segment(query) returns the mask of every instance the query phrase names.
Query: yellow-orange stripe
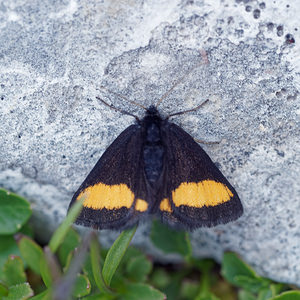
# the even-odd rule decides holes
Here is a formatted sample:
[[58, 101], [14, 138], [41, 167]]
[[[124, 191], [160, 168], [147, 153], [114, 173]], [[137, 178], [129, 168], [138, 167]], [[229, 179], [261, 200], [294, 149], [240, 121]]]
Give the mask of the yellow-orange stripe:
[[[87, 197], [83, 204], [84, 207], [95, 209], [104, 209], [102, 208], [111, 209], [118, 209], [122, 207], [130, 208], [133, 204], [134, 200], [134, 195], [132, 191], [128, 188], [126, 184], [112, 185], [108, 185], [100, 183], [88, 187], [78, 195], [77, 199], [81, 199], [81, 195]], [[144, 209], [145, 205], [139, 202], [138, 206], [140, 209]], [[144, 200], [139, 199], [139, 201], [143, 201]]]
[[229, 201], [233, 194], [225, 184], [211, 180], [206, 180], [196, 183], [190, 183], [184, 182], [176, 189], [172, 193], [172, 199], [176, 207], [182, 205], [199, 208], [204, 207], [215, 206], [223, 203]]

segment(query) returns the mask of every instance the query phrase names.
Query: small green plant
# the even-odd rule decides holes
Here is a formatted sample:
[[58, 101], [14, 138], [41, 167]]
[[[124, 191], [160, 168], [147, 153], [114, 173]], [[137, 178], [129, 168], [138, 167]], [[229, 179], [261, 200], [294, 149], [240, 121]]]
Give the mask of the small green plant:
[[0, 300], [5, 299], [19, 300], [23, 299], [44, 300], [52, 299], [117, 300], [158, 300], [162, 299], [183, 300], [230, 300], [237, 299], [242, 300], [263, 299], [280, 300], [292, 300], [300, 299], [300, 291], [292, 290], [285, 284], [277, 283], [259, 276], [234, 253], [226, 253], [222, 263], [220, 276], [218, 265], [213, 260], [195, 258], [192, 253], [192, 249], [188, 233], [174, 231], [157, 221], [153, 222], [151, 236], [152, 243], [164, 253], [173, 253], [180, 257], [182, 262], [170, 265], [154, 264], [152, 260], [139, 250], [128, 245], [135, 233], [136, 227], [122, 232], [109, 250], [102, 249], [95, 232], [91, 231], [82, 238], [71, 226], [80, 211], [83, 199], [73, 206], [67, 217], [54, 233], [47, 246], [42, 247], [33, 239], [33, 232], [28, 224], [32, 212], [29, 204], [24, 198], [0, 189]]
[[280, 283], [276, 283], [266, 278], [260, 276], [256, 274], [254, 270], [240, 259], [239, 259], [237, 255], [233, 253], [225, 253], [222, 264], [222, 274], [227, 281], [236, 287], [240, 288], [239, 295], [239, 300], [250, 300], [254, 299], [261, 300], [274, 299], [287, 300], [300, 299], [300, 291], [284, 291], [288, 289], [287, 285]]

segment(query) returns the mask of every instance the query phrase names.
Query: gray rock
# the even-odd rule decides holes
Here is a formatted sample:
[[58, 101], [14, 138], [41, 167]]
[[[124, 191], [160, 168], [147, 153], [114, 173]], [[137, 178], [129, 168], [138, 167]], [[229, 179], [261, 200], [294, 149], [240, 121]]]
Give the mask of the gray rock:
[[[106, 148], [122, 130], [134, 121], [131, 117], [117, 113], [98, 102], [95, 97], [99, 95], [119, 107], [141, 116], [142, 110], [99, 87], [103, 86], [145, 106], [153, 104], [177, 81], [182, 78], [174, 90], [159, 106], [163, 114], [197, 106], [202, 100], [209, 98], [210, 102], [199, 111], [172, 119], [197, 139], [221, 142], [203, 147], [236, 188], [244, 205], [245, 213], [238, 221], [214, 228], [199, 229], [192, 234], [194, 254], [200, 257], [210, 256], [220, 260], [225, 249], [235, 251], [261, 275], [300, 286], [300, 212], [299, 105], [300, 64], [299, 55], [299, 3], [286, 1], [264, 3], [226, 0], [219, 3], [212, 1], [159, 1], [151, 0], [132, 2], [74, 1], [0, 1], [0, 98], [1, 136], [0, 185], [24, 196], [31, 201], [34, 212], [33, 221], [42, 238], [46, 239], [63, 218], [72, 195]], [[174, 259], [162, 255], [149, 244], [149, 223], [140, 227], [133, 242], [162, 259]], [[117, 233], [105, 232], [103, 242], [107, 245], [113, 241]]]

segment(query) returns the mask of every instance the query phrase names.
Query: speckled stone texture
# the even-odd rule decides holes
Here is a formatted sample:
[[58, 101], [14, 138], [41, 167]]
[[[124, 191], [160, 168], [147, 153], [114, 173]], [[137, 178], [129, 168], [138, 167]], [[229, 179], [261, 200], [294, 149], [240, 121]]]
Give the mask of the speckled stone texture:
[[[197, 139], [221, 142], [217, 144], [204, 144], [204, 148], [236, 188], [244, 205], [245, 213], [238, 221], [222, 226], [200, 229], [192, 234], [194, 254], [200, 257], [210, 256], [220, 260], [225, 249], [235, 251], [261, 275], [300, 286], [300, 257], [299, 116], [300, 52], [299, 1], [218, 1], [168, 0], [125, 1], [71, 0], [59, 1], [17, 0], [0, 2], [0, 98], [1, 138], [0, 185], [24, 196], [31, 201], [34, 212], [33, 220], [41, 238], [46, 238], [63, 218], [72, 195], [106, 148], [122, 130], [134, 121], [131, 117], [119, 114], [98, 102], [95, 97], [100, 96], [121, 108], [142, 116], [143, 110], [104, 90], [102, 86], [146, 106], [156, 103], [163, 93], [181, 78], [180, 82], [160, 106], [161, 113], [165, 114], [194, 107], [206, 98], [211, 99], [201, 110], [172, 119]], [[149, 242], [149, 222], [140, 227], [133, 241], [161, 259], [172, 260], [154, 249]], [[103, 241], [107, 246], [117, 234], [106, 231], [102, 235]]]

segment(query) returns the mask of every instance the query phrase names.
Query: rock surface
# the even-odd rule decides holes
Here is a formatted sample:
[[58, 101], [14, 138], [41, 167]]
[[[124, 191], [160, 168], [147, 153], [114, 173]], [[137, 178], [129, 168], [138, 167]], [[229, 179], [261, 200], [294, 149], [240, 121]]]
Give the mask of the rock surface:
[[[102, 86], [146, 106], [153, 104], [176, 82], [181, 81], [160, 106], [161, 113], [166, 114], [195, 106], [209, 97], [209, 103], [199, 111], [172, 119], [197, 139], [221, 142], [203, 146], [237, 190], [244, 205], [245, 213], [238, 221], [211, 229], [205, 228], [193, 233], [193, 248], [197, 256], [212, 256], [220, 260], [225, 249], [235, 251], [261, 275], [300, 286], [300, 217], [299, 98], [300, 73], [299, 44], [299, 20], [300, 4], [295, 1], [201, 1], [193, 0], [159, 1], [155, 0], [137, 1], [44, 1], [30, 0], [26, 1], [9, 1], [0, 3], [0, 96], [1, 138], [0, 185], [30, 199], [34, 212], [34, 223], [40, 231], [40, 237], [46, 238], [63, 218], [72, 195], [106, 148], [124, 128], [133, 122], [132, 118], [109, 109], [97, 101], [95, 96], [99, 95], [119, 107], [141, 116], [142, 110], [107, 91]], [[159, 255], [150, 244], [148, 237], [149, 223], [139, 227], [134, 243]], [[117, 234], [106, 232], [104, 240], [107, 245]]]

